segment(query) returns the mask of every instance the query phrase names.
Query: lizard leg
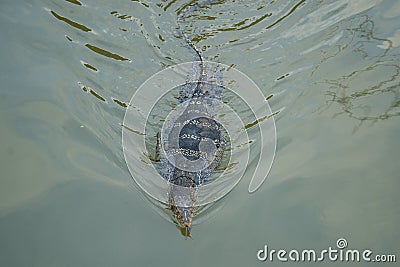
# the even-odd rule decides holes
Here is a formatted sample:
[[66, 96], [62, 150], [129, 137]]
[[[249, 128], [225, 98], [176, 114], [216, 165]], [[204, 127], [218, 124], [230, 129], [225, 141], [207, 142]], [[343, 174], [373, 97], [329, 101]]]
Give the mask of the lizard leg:
[[157, 163], [160, 159], [161, 143], [161, 136], [159, 131], [157, 134], [157, 141], [156, 146], [155, 157], [154, 159]]

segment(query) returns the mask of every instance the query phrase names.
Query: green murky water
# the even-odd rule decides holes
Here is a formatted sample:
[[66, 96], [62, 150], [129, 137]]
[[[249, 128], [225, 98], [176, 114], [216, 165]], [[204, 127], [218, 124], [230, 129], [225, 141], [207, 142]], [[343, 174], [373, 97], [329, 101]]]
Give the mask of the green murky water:
[[400, 220], [399, 196], [400, 116], [400, 6], [399, 1], [370, 0], [360, 1], [221, 1], [198, 10], [183, 23], [187, 33], [208, 59], [234, 66], [254, 80], [264, 93], [275, 115], [278, 143], [275, 161], [266, 182], [253, 194], [247, 193], [248, 179], [244, 178], [234, 190], [221, 201], [221, 207], [211, 216], [193, 228], [193, 239], [185, 241], [173, 224], [163, 219], [133, 184], [123, 156], [121, 144], [121, 125], [126, 107], [134, 91], [150, 76], [166, 67], [194, 59], [176, 33], [176, 15], [189, 1], [13, 1], [5, 0], [0, 3], [1, 56], [0, 123], [0, 266], [252, 266], [277, 263], [260, 263], [255, 254], [266, 244], [276, 249], [306, 248], [323, 249], [334, 244], [339, 237], [346, 238], [351, 248], [370, 249], [377, 253], [397, 254], [400, 248], [398, 227]]

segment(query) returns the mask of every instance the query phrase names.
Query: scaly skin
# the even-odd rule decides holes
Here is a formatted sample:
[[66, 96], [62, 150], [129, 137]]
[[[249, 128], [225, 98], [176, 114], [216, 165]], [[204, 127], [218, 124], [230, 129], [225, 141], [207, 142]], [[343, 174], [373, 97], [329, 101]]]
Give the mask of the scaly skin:
[[[164, 163], [157, 165], [160, 168], [166, 168], [166, 162], [171, 165], [171, 173], [164, 173], [164, 178], [170, 182], [168, 193], [168, 204], [176, 220], [180, 226], [185, 229], [185, 234], [189, 237], [196, 201], [196, 197], [195, 192], [196, 188], [204, 183], [214, 172], [221, 162], [225, 146], [225, 142], [221, 132], [221, 125], [215, 121], [207, 111], [207, 107], [208, 99], [206, 94], [199, 96], [193, 96], [188, 105], [180, 117], [175, 120], [169, 132], [167, 146], [161, 151], [162, 145], [160, 134], [158, 134], [158, 139], [156, 151], [156, 160]], [[169, 163], [165, 154], [170, 155], [169, 159], [173, 160], [174, 164]], [[177, 143], [174, 139], [179, 138]], [[196, 114], [194, 119], [192, 113]], [[178, 148], [173, 145], [178, 144]]]

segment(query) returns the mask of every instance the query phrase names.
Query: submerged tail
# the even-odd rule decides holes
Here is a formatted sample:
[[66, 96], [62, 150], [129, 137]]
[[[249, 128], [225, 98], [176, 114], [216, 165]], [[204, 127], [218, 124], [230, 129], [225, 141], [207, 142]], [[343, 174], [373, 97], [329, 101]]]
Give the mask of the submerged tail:
[[187, 17], [192, 13], [201, 8], [201, 4], [196, 3], [192, 4], [185, 5], [180, 9], [178, 11], [177, 23], [178, 25], [178, 34], [182, 37], [185, 42], [185, 43], [189, 49], [195, 56], [195, 60], [197, 61], [204, 62], [204, 58], [201, 51], [200, 51], [190, 39], [186, 33], [182, 24], [186, 17]]
[[178, 98], [181, 103], [193, 97], [197, 97], [205, 95], [212, 95], [218, 96], [220, 90], [214, 86], [205, 85], [204, 82], [209, 82], [210, 77], [208, 77], [214, 70], [208, 70], [205, 62], [205, 58], [202, 53], [191, 40], [185, 30], [183, 24], [184, 21], [195, 12], [203, 8], [206, 8], [213, 4], [217, 4], [221, 1], [211, 0], [199, 1], [201, 2], [192, 3], [192, 2], [185, 5], [178, 9], [177, 13], [178, 35], [181, 36], [189, 50], [191, 51], [195, 58], [193, 64], [193, 72], [190, 80], [195, 82], [190, 84], [186, 84], [182, 89]]

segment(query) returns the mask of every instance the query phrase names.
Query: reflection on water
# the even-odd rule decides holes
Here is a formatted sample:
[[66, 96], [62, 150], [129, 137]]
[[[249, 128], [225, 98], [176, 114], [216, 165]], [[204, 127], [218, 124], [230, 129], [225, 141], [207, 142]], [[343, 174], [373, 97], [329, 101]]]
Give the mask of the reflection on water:
[[184, 21], [184, 29], [208, 59], [238, 68], [256, 82], [269, 102], [277, 120], [278, 152], [270, 175], [259, 191], [250, 196], [246, 191], [249, 178], [221, 202], [218, 215], [199, 224], [194, 239], [184, 243], [172, 225], [159, 218], [133, 185], [121, 151], [121, 124], [130, 96], [151, 75], [166, 67], [193, 60], [176, 31], [176, 15], [193, 1], [99, 1], [67, 0], [13, 1], [7, 0], [0, 3], [0, 29], [2, 33], [0, 75], [2, 82], [0, 93], [0, 135], [5, 142], [0, 143], [0, 230], [1, 266], [108, 265], [117, 263], [122, 266], [151, 265], [175, 266], [190, 262], [194, 266], [252, 266], [258, 264], [255, 253], [266, 243], [273, 247], [324, 248], [339, 237], [345, 237], [351, 246], [389, 253], [398, 251], [400, 207], [396, 190], [399, 186], [398, 176], [399, 92], [399, 1], [364, 0], [298, 1], [217, 1], [205, 4]]
[[[375, 122], [388, 119], [394, 116], [400, 115], [399, 107], [400, 103], [399, 87], [400, 83], [399, 77], [400, 71], [400, 67], [398, 63], [398, 53], [394, 54], [392, 51], [392, 42], [388, 39], [376, 38], [374, 31], [375, 25], [366, 15], [359, 25], [348, 30], [348, 35], [352, 36], [348, 43], [341, 44], [341, 49], [331, 57], [339, 55], [346, 47], [351, 47], [358, 58], [359, 64], [353, 66], [335, 80], [327, 80], [326, 82], [330, 87], [326, 94], [331, 98], [327, 102], [334, 102], [341, 106], [342, 112], [353, 118], [360, 121], [370, 121]], [[382, 47], [382, 43], [388, 43], [388, 47]], [[376, 49], [377, 46], [382, 49]]]

